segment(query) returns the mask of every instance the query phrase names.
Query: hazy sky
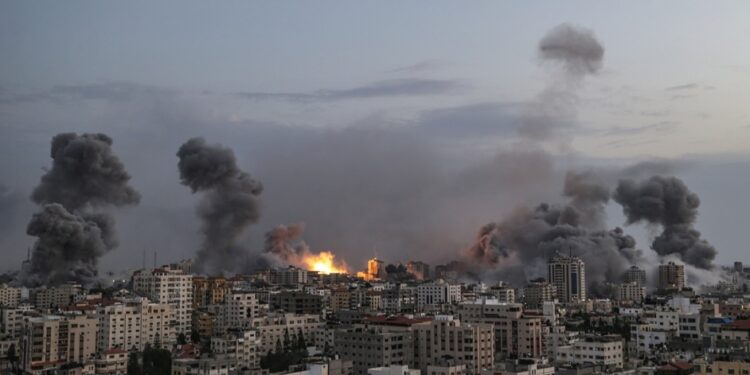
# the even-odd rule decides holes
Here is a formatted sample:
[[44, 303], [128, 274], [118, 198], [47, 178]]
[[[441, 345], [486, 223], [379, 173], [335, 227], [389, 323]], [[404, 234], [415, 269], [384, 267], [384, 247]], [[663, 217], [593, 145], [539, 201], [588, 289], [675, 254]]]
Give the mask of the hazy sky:
[[[361, 250], [342, 250], [355, 266], [373, 253], [407, 260], [400, 246], [429, 246], [419, 234], [422, 229], [450, 225], [454, 242], [440, 240], [448, 249], [465, 247], [483, 222], [497, 219], [517, 205], [559, 198], [564, 170], [620, 166], [653, 159], [665, 163], [702, 198], [698, 228], [719, 250], [718, 262], [750, 261], [746, 236], [750, 171], [750, 49], [748, 44], [750, 4], [746, 1], [703, 2], [695, 1], [622, 2], [372, 1], [206, 2], [190, 1], [3, 1], [0, 5], [0, 185], [4, 186], [0, 230], [0, 269], [14, 268], [34, 239], [25, 235], [25, 224], [36, 207], [26, 199], [49, 162], [49, 139], [60, 131], [105, 132], [115, 139], [114, 149], [133, 176], [132, 184], [144, 194], [141, 206], [120, 212], [120, 248], [104, 257], [105, 268], [139, 266], [142, 251], [158, 249], [165, 259], [191, 256], [197, 246], [197, 222], [191, 213], [197, 198], [178, 182], [175, 151], [190, 135], [233, 147], [243, 168], [266, 184], [264, 219], [247, 234], [256, 247], [264, 231], [278, 224], [306, 221], [308, 240], [314, 249], [362, 244]], [[564, 22], [592, 30], [605, 49], [603, 68], [576, 85], [569, 112], [551, 138], [531, 141], [519, 138], [513, 120], [534, 104], [560, 71], [537, 58], [537, 44], [547, 31]], [[542, 153], [552, 164], [521, 164], [522, 172], [508, 174], [507, 154]], [[482, 182], [471, 173], [489, 160], [506, 160], [495, 178]], [[467, 180], [433, 190], [424, 181], [448, 181], [458, 176]], [[618, 207], [611, 207], [611, 224], [624, 225]], [[632, 227], [639, 239], [649, 238], [650, 228]], [[408, 216], [399, 210], [414, 204]]]

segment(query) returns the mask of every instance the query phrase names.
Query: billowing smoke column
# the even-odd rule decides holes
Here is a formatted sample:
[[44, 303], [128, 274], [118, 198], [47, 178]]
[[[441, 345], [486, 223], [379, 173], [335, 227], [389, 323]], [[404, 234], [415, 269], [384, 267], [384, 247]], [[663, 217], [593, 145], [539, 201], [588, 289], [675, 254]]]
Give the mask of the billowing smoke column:
[[305, 228], [304, 223], [297, 223], [288, 225], [280, 225], [269, 231], [265, 235], [265, 240], [264, 253], [265, 257], [270, 263], [274, 264], [282, 261], [288, 264], [300, 265], [302, 258], [310, 253], [309, 247], [301, 238]]
[[559, 129], [570, 125], [576, 114], [577, 91], [586, 76], [596, 74], [601, 67], [604, 55], [604, 48], [590, 30], [566, 24], [561, 24], [548, 32], [540, 41], [538, 47], [538, 54], [540, 61], [561, 67], [552, 77], [545, 88], [529, 106], [527, 111], [521, 117], [520, 135], [534, 140], [557, 139], [553, 136]]
[[238, 168], [233, 150], [217, 145], [208, 145], [203, 138], [192, 138], [182, 145], [177, 152], [179, 160], [178, 166], [182, 184], [190, 187], [193, 193], [203, 192], [204, 196], [197, 209], [199, 215], [203, 222], [202, 230], [205, 237], [197, 257], [196, 267], [202, 272], [211, 273], [240, 271], [244, 265], [242, 261], [246, 255], [246, 250], [238, 242], [239, 237], [248, 226], [258, 221], [260, 214], [260, 204], [258, 196], [262, 191], [262, 184]]
[[643, 221], [654, 225], [660, 225], [663, 230], [661, 234], [655, 238], [652, 244], [653, 250], [661, 256], [677, 256], [686, 263], [702, 269], [711, 269], [717, 252], [707, 241], [701, 238], [701, 234], [693, 228], [700, 203], [699, 197], [688, 189], [684, 182], [675, 177], [654, 176], [646, 180], [638, 182], [627, 179], [619, 182], [614, 195], [614, 199], [623, 206], [623, 210], [629, 224]]
[[557, 253], [564, 254], [570, 253], [585, 259], [587, 266], [587, 282], [596, 294], [606, 281], [617, 281], [626, 269], [638, 259], [639, 255], [635, 248], [635, 240], [622, 232], [620, 228], [605, 231], [604, 208], [609, 199], [609, 191], [590, 174], [569, 173], [566, 179], [564, 192], [570, 199], [568, 204], [560, 206], [541, 204], [534, 209], [520, 208], [502, 222], [487, 224], [479, 230], [476, 242], [466, 250], [466, 255], [480, 268], [479, 273], [523, 285], [529, 279], [546, 275], [546, 262]]
[[127, 184], [130, 178], [120, 160], [111, 152], [112, 139], [103, 134], [86, 134], [64, 133], [53, 137], [51, 145], [52, 168], [44, 175], [32, 194], [31, 199], [42, 206], [42, 211], [34, 215], [27, 228], [27, 233], [38, 238], [35, 244], [30, 266], [22, 276], [22, 282], [28, 286], [53, 285], [73, 281], [89, 284], [96, 279], [98, 258], [117, 246], [114, 220], [107, 210], [111, 208], [137, 204], [140, 199], [140, 194]]

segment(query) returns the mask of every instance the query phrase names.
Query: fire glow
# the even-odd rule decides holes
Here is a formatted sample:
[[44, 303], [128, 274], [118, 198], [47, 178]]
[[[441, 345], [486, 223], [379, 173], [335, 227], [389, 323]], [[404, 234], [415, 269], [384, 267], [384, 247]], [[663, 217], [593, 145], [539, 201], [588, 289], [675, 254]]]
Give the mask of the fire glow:
[[323, 251], [317, 254], [308, 254], [304, 256], [302, 260], [307, 269], [311, 271], [316, 271], [322, 274], [343, 273], [347, 273], [348, 268], [344, 262], [342, 261], [337, 262], [333, 253], [329, 251]]

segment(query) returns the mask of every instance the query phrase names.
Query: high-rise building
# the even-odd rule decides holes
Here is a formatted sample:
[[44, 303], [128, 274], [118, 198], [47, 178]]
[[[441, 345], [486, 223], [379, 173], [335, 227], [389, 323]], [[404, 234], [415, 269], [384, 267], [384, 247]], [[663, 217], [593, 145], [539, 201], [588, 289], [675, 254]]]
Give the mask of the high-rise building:
[[734, 264], [734, 271], [739, 273], [743, 273], [744, 271], [744, 266], [742, 262], [740, 261], [735, 261]]
[[551, 284], [555, 286], [557, 297], [560, 302], [565, 303], [574, 303], [586, 301], [586, 289], [585, 264], [581, 258], [573, 256], [564, 256], [558, 255], [550, 259], [548, 266], [548, 278]]
[[14, 287], [10, 287], [3, 283], [0, 287], [0, 307], [17, 307], [21, 299], [21, 289]]
[[494, 328], [492, 324], [462, 322], [450, 316], [437, 316], [434, 321], [426, 324], [419, 324], [414, 326], [414, 367], [420, 369], [423, 373], [427, 373], [427, 367], [437, 363], [443, 358], [454, 358], [460, 364], [465, 364], [467, 374], [478, 374], [484, 369], [491, 368], [494, 362], [495, 344]]
[[134, 350], [143, 350], [146, 344], [157, 345], [167, 347], [176, 342], [174, 306], [167, 304], [154, 303], [145, 298], [138, 298], [131, 301], [104, 306], [99, 306], [96, 311], [99, 324], [97, 346], [100, 353], [110, 349]]
[[284, 345], [285, 337], [293, 344], [297, 343], [300, 339], [298, 335], [301, 335], [306, 344], [315, 343], [317, 337], [323, 329], [325, 325], [319, 314], [276, 314], [272, 313], [264, 316], [253, 318], [251, 322], [252, 328], [257, 329], [257, 337], [261, 338], [259, 352], [265, 354], [271, 351], [276, 352], [277, 348], [277, 344]]
[[503, 358], [538, 357], [544, 354], [543, 335], [543, 324], [541, 316], [525, 316], [523, 310], [523, 305], [519, 303], [505, 303], [494, 300], [479, 300], [461, 303], [458, 308], [459, 318], [462, 322], [491, 324], [494, 328], [494, 350]]
[[321, 312], [323, 305], [323, 300], [322, 296], [307, 293], [299, 291], [282, 291], [284, 292], [274, 293], [269, 295], [269, 304], [273, 310], [282, 310], [287, 313], [306, 314], [318, 314]]
[[43, 309], [55, 307], [64, 307], [72, 304], [77, 297], [84, 293], [82, 286], [76, 283], [67, 283], [56, 287], [42, 288], [35, 290], [33, 294], [33, 299], [35, 307]]
[[221, 305], [217, 306], [220, 312], [217, 318], [217, 323], [216, 332], [221, 334], [229, 330], [243, 330], [250, 327], [251, 319], [258, 316], [259, 307], [255, 293], [235, 291], [225, 296], [225, 302]]
[[173, 305], [175, 313], [175, 319], [177, 323], [176, 332], [188, 335], [191, 333], [193, 302], [193, 276], [185, 273], [182, 269], [178, 268], [163, 267], [154, 269], [149, 271], [145, 270], [137, 271], [133, 276], [133, 291], [138, 294], [144, 296], [157, 303]]
[[685, 286], [685, 276], [684, 265], [676, 264], [673, 262], [668, 262], [667, 264], [663, 264], [658, 267], [659, 281], [658, 288], [662, 290], [682, 290]]
[[642, 286], [646, 286], [646, 271], [636, 266], [632, 266], [623, 274], [623, 283], [637, 283]]
[[73, 316], [49, 316], [29, 318], [25, 323], [24, 333], [22, 337], [21, 367], [31, 373], [38, 373], [48, 369], [53, 369], [63, 364], [72, 362], [83, 363], [93, 361], [96, 352], [97, 334], [97, 319], [83, 315]]

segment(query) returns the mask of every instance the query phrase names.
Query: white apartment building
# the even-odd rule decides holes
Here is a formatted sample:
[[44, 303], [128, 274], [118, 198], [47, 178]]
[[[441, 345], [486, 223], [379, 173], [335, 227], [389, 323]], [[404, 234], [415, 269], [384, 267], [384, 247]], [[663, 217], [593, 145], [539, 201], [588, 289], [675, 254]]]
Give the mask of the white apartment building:
[[437, 282], [433, 283], [422, 284], [417, 287], [417, 307], [421, 309], [426, 306], [432, 305], [449, 304], [457, 303], [461, 301], [461, 284], [452, 284], [444, 282]]
[[556, 362], [563, 363], [581, 364], [588, 363], [616, 368], [623, 368], [623, 356], [624, 342], [620, 336], [613, 335], [611, 336], [593, 336], [585, 337], [578, 341], [574, 342], [571, 346], [558, 348]]
[[147, 343], [153, 345], [160, 344], [164, 347], [168, 347], [176, 342], [176, 325], [173, 305], [152, 303], [145, 298], [139, 298], [132, 301], [106, 306], [98, 306], [97, 311], [97, 316], [99, 323], [98, 351], [103, 352], [110, 349], [118, 349], [129, 350], [133, 349], [142, 350]]
[[192, 275], [184, 273], [184, 271], [179, 269], [171, 269], [167, 266], [149, 271], [143, 270], [136, 272], [133, 276], [133, 288], [134, 292], [147, 297], [152, 301], [163, 304], [169, 304], [174, 306], [175, 319], [177, 323], [176, 332], [190, 335], [192, 326], [193, 296], [193, 288]]
[[644, 311], [642, 317], [643, 321], [654, 329], [662, 329], [677, 332], [679, 328], [679, 312], [668, 310], [652, 310], [650, 311]]
[[21, 297], [21, 288], [10, 287], [3, 283], [0, 287], [0, 307], [16, 307], [20, 303]]
[[667, 341], [674, 335], [674, 332], [669, 330], [654, 328], [648, 324], [631, 324], [631, 337], [629, 350], [632, 356], [634, 354], [638, 356], [650, 355], [656, 351], [666, 346]]
[[21, 334], [23, 326], [23, 313], [20, 309], [14, 308], [2, 308], [0, 311], [0, 333], [4, 336], [12, 337], [14, 338]]

